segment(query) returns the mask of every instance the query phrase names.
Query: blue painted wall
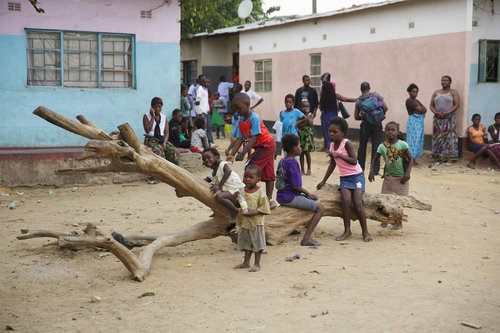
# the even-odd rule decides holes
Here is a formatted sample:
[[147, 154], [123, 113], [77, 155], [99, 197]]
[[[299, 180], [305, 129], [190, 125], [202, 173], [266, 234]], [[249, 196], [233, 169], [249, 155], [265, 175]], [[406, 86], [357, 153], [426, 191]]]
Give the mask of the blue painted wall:
[[27, 87], [26, 41], [24, 36], [0, 35], [0, 92], [0, 147], [34, 147], [79, 146], [85, 145], [88, 140], [59, 128], [31, 113], [36, 107], [43, 105], [76, 121], [76, 116], [81, 114], [107, 132], [117, 130], [117, 126], [123, 123], [129, 123], [142, 143], [144, 131], [142, 124], [143, 114], [149, 111], [151, 98], [155, 96], [162, 97], [164, 104], [163, 111], [170, 119], [172, 110], [179, 107], [180, 88], [179, 83], [180, 46], [177, 44], [136, 42], [136, 89], [92, 89], [49, 87]]
[[470, 126], [472, 123], [471, 119], [473, 114], [477, 113], [481, 115], [481, 123], [487, 127], [494, 123], [494, 117], [495, 113], [500, 112], [500, 83], [490, 83], [478, 82], [478, 64], [471, 64], [470, 88], [469, 93], [469, 106], [468, 125]]

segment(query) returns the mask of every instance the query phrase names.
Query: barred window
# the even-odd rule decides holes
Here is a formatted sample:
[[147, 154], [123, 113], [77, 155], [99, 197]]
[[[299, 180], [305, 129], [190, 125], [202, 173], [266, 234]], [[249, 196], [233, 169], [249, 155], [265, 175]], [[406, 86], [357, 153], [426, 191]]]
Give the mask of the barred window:
[[255, 91], [262, 92], [268, 92], [272, 91], [272, 60], [260, 60], [254, 62], [255, 86]]
[[134, 35], [124, 35], [62, 31], [47, 31], [27, 30], [28, 86], [57, 86], [81, 88], [134, 88], [134, 76], [133, 55]]
[[500, 40], [479, 40], [479, 65], [478, 82], [499, 82], [500, 72]]
[[320, 94], [321, 88], [321, 54], [310, 54], [310, 77], [311, 81], [310, 86], [314, 88], [316, 90], [318, 94]]

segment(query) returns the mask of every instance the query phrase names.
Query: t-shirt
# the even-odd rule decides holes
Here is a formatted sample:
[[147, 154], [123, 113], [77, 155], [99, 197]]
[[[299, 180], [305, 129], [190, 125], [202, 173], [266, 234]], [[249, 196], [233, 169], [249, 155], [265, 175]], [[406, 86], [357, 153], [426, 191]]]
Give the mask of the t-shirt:
[[295, 125], [297, 121], [305, 116], [301, 111], [295, 108], [294, 107], [291, 111], [287, 112], [287, 110], [283, 110], [280, 114], [280, 120], [283, 124], [282, 134], [290, 133], [298, 136], [298, 133], [296, 129], [295, 130]]
[[304, 87], [301, 87], [296, 90], [295, 97], [295, 102], [294, 107], [298, 109], [300, 109], [302, 102], [306, 100], [309, 102], [311, 112], [313, 112], [317, 109], [319, 104], [318, 95], [315, 89], [309, 86], [308, 89], [304, 89]]
[[[228, 191], [234, 194], [235, 192], [240, 190], [245, 187], [239, 176], [235, 171], [231, 170], [230, 175], [223, 185], [222, 187], [222, 191]], [[214, 184], [218, 184], [224, 175], [224, 166], [227, 165], [231, 169], [231, 163], [226, 161], [221, 161], [217, 169], [215, 176], [214, 177], [212, 173], [208, 176]]]
[[383, 143], [378, 146], [377, 152], [384, 158], [385, 164], [385, 174], [395, 177], [400, 177], [404, 176], [403, 157], [402, 155], [396, 152], [403, 152], [409, 148], [407, 143], [399, 139], [397, 142], [391, 145], [391, 149], [396, 149], [395, 153], [393, 152], [392, 154], [387, 152], [388, 148]]
[[288, 203], [292, 201], [296, 197], [300, 195], [301, 193], [297, 191], [292, 187], [297, 186], [302, 186], [302, 179], [300, 171], [300, 166], [296, 159], [289, 159], [286, 157], [281, 159], [278, 165], [279, 169], [282, 165], [285, 172], [286, 181], [285, 179], [286, 187], [282, 190], [278, 190], [276, 198], [279, 203]]
[[246, 121], [242, 116], [240, 118], [236, 135], [237, 138], [243, 138], [248, 139], [253, 136], [257, 134], [257, 143], [251, 148], [255, 148], [262, 143], [268, 143], [273, 139], [264, 124], [261, 118], [252, 110], [250, 116]]
[[481, 125], [478, 126], [480, 127], [476, 130], [473, 126], [471, 126], [467, 129], [467, 133], [470, 134], [475, 142], [476, 143], [484, 143], [484, 140], [485, 126]]
[[271, 213], [269, 204], [269, 200], [266, 195], [265, 189], [261, 186], [253, 191], [249, 191], [245, 188], [242, 193], [247, 203], [249, 210], [256, 210], [262, 213], [254, 216], [244, 216], [241, 209], [237, 218], [236, 224], [240, 227], [245, 229], [254, 230], [256, 226], [260, 225], [264, 225], [264, 217], [262, 214], [266, 215], [270, 215]]
[[235, 138], [237, 134], [237, 132], [238, 126], [240, 117], [238, 117], [240, 116], [236, 113], [235, 112], [231, 120], [231, 136], [232, 134]]
[[191, 141], [191, 147], [197, 147], [199, 150], [204, 151], [203, 142], [204, 137], [206, 140], [207, 135], [206, 131], [202, 129], [198, 129], [194, 131]]
[[254, 106], [262, 97], [253, 91], [251, 90], [249, 90], [244, 92], [245, 93], [249, 96], [250, 100], [250, 107]]
[[281, 142], [282, 136], [282, 131], [283, 123], [280, 121], [276, 121], [273, 126], [273, 131], [274, 129], [276, 133], [276, 137], [275, 141], [277, 142]]
[[180, 134], [180, 125], [175, 119], [171, 119], [169, 122], [169, 136], [168, 141], [172, 143], [175, 147], [180, 147], [180, 141], [181, 143]]

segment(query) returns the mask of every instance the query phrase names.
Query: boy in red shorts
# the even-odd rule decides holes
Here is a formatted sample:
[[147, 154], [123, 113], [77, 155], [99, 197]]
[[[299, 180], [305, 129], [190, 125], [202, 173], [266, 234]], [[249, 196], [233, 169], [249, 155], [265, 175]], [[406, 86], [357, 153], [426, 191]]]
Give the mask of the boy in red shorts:
[[[227, 161], [242, 161], [247, 153], [253, 147], [254, 151], [250, 156], [244, 166], [257, 165], [262, 169], [262, 175], [261, 180], [266, 183], [266, 194], [269, 200], [271, 210], [277, 207], [277, 203], [272, 197], [274, 186], [275, 177], [274, 166], [274, 154], [276, 147], [276, 143], [269, 133], [262, 120], [255, 112], [250, 109], [250, 101], [248, 95], [239, 92], [233, 99], [232, 103], [236, 111], [240, 117], [236, 134], [236, 140], [232, 150], [227, 157]], [[235, 156], [244, 140], [248, 140], [242, 151]]]

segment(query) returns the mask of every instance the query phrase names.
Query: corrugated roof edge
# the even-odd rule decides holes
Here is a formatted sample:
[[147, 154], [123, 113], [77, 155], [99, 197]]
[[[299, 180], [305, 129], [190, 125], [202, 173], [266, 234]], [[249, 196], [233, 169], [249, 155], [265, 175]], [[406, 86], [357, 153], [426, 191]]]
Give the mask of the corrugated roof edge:
[[279, 16], [270, 18], [262, 21], [249, 23], [244, 25], [234, 26], [215, 30], [211, 33], [199, 33], [192, 36], [192, 38], [199, 37], [206, 37], [230, 34], [235, 34], [240, 32], [259, 29], [293, 23], [295, 22], [311, 20], [332, 16], [345, 14], [363, 10], [395, 4], [410, 1], [408, 0], [389, 0], [377, 3], [368, 3], [340, 9], [323, 13], [300, 16], [296, 15], [288, 16]]

